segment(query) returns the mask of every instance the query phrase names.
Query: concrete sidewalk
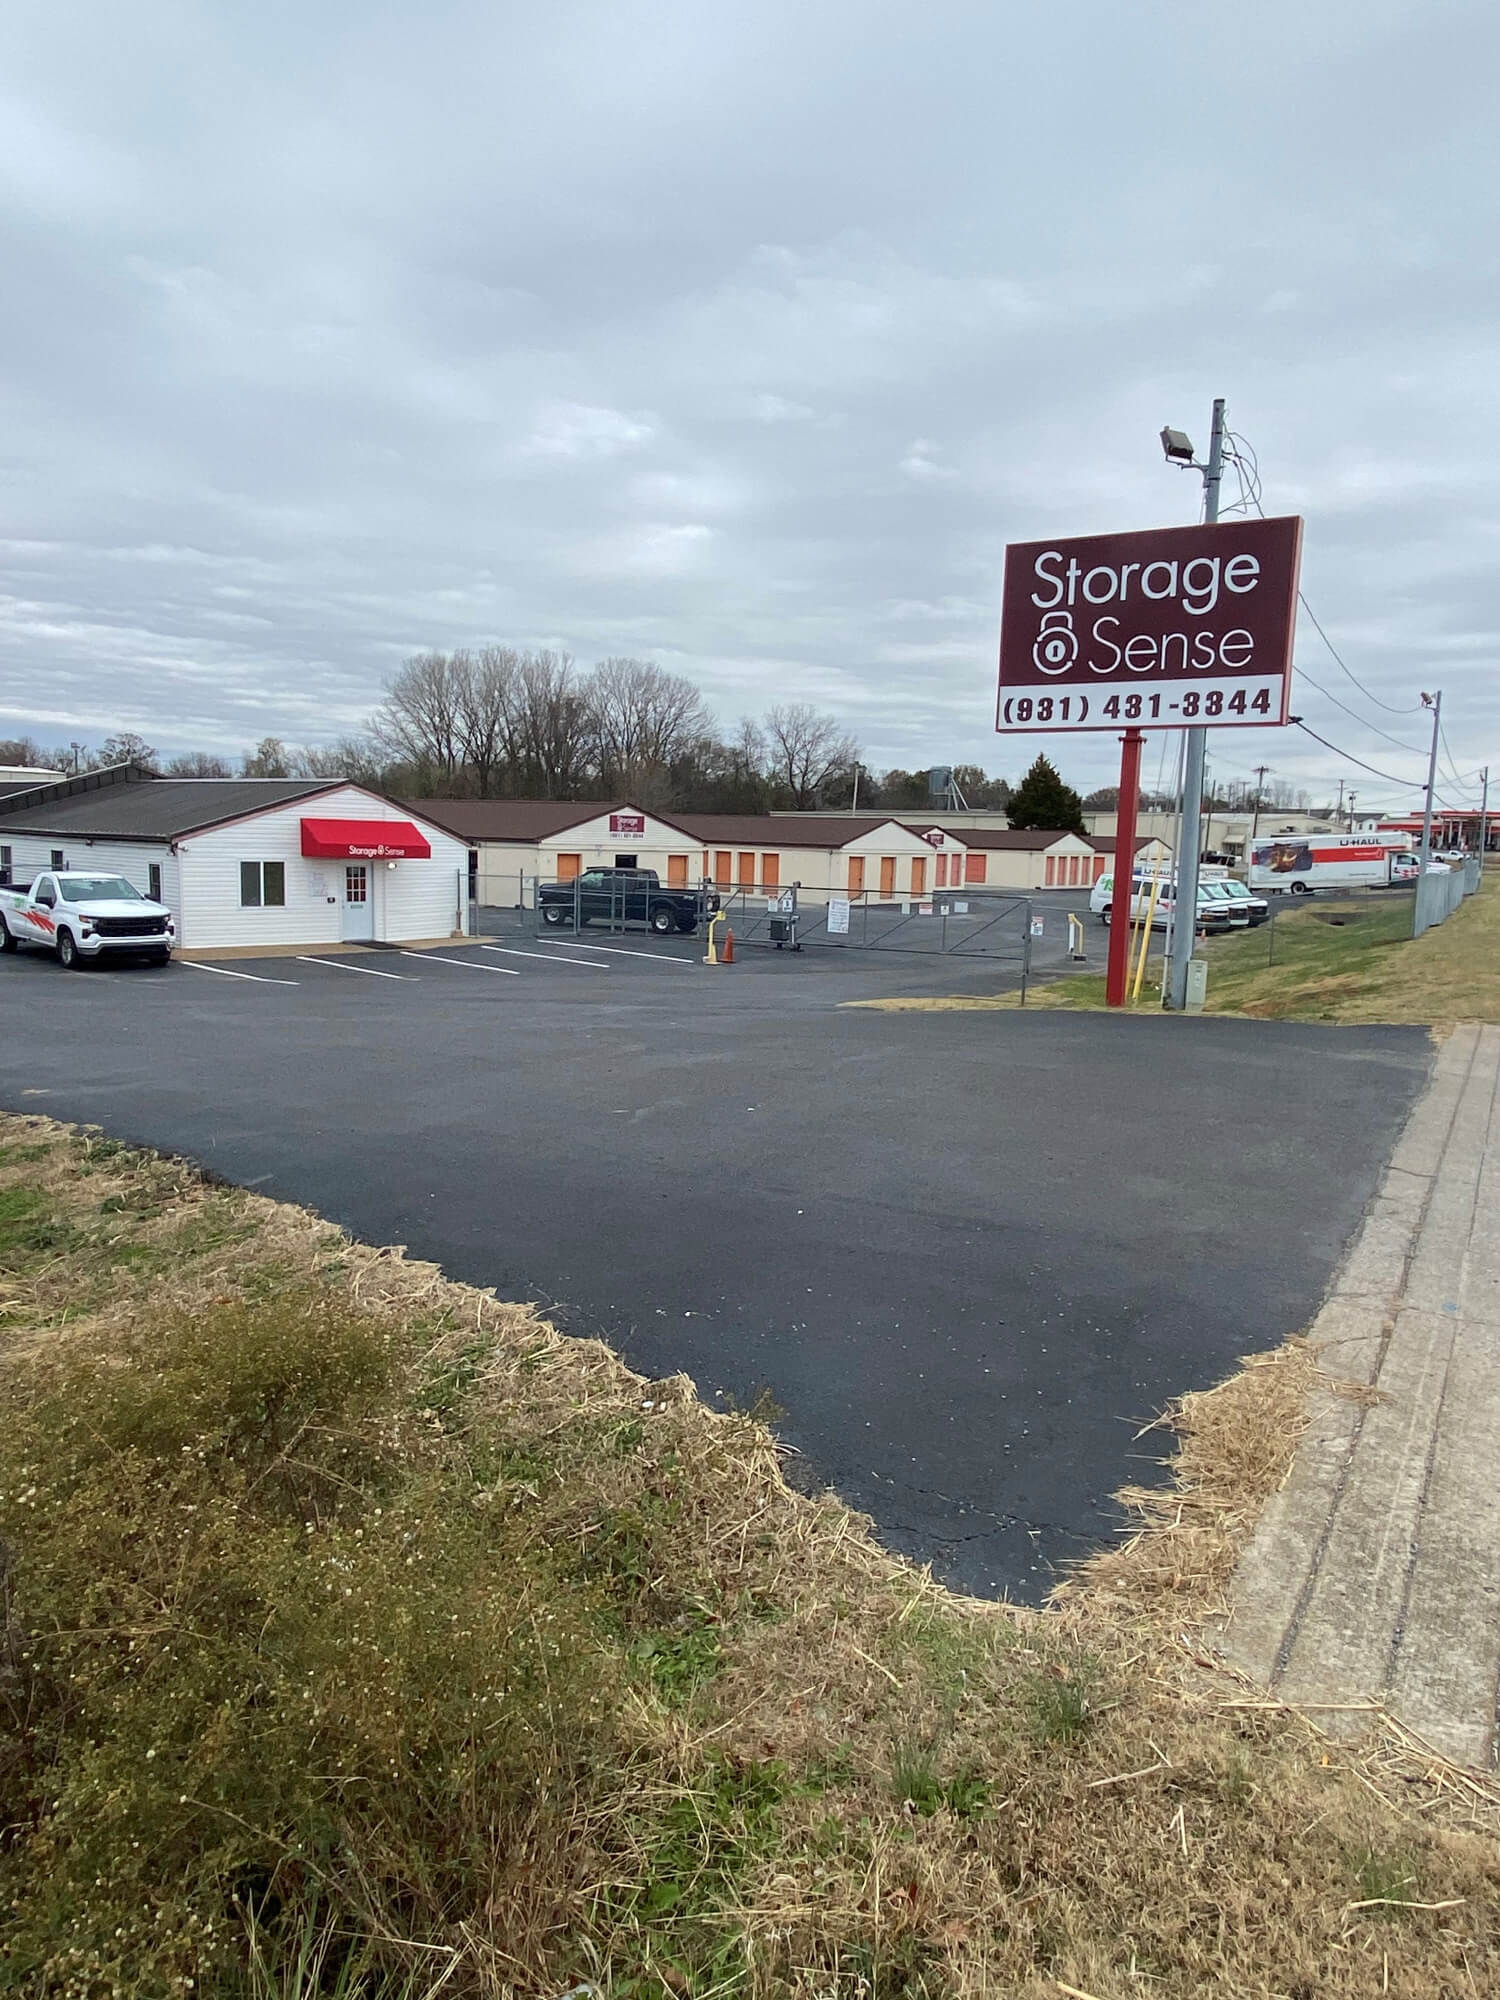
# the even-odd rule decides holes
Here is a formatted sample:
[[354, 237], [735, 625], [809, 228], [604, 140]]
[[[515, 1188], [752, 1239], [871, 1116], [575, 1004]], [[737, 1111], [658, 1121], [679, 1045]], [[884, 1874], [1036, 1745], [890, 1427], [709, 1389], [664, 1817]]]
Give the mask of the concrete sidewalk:
[[1459, 1762], [1495, 1769], [1500, 1688], [1500, 1099], [1500, 1027], [1457, 1029], [1440, 1051], [1431, 1085], [1415, 1107], [1354, 1249], [1309, 1334], [1332, 1386], [1318, 1395], [1288, 1483], [1270, 1502], [1238, 1570], [1222, 1646], [1228, 1658], [1292, 1703], [1340, 1703], [1372, 1697], [1440, 1752]]

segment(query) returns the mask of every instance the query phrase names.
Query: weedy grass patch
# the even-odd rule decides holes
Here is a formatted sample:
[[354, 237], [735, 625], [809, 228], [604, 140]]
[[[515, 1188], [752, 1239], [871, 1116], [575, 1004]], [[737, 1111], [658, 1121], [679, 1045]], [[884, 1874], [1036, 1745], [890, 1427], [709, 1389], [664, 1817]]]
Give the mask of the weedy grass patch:
[[[1444, 922], [1413, 941], [1411, 896], [1280, 898], [1274, 923], [1205, 940], [1199, 948], [1209, 963], [1206, 1012], [1345, 1024], [1406, 1023], [1446, 1027], [1460, 1021], [1500, 1022], [1500, 898], [1492, 876]], [[1033, 982], [1023, 1003], [1029, 1008], [1093, 1011], [1105, 1008], [1104, 976], [1084, 974]], [[1022, 1003], [1018, 992], [989, 995], [901, 997], [845, 1003], [885, 1011], [943, 1012], [1017, 1009]], [[1153, 951], [1139, 999], [1127, 1011], [1161, 1017], [1161, 958]]]
[[32, 1119], [0, 1120], [0, 1394], [0, 1992], [34, 1999], [529, 2000], [588, 1983], [602, 1996], [965, 2000], [982, 1995], [1339, 1996], [1500, 1991], [1500, 1865], [1494, 1788], [1393, 1746], [1334, 1743], [1298, 1715], [1246, 1696], [1195, 1636], [1221, 1601], [1240, 1536], [1286, 1467], [1313, 1363], [1295, 1346], [1175, 1410], [1176, 1484], [1129, 1497], [1139, 1531], [1079, 1573], [1045, 1614], [959, 1599], [884, 1551], [841, 1502], [793, 1493], [763, 1421], [707, 1411], [684, 1380], [644, 1382], [610, 1353], [392, 1251], [355, 1244], [315, 1216], [205, 1181], [188, 1166]]

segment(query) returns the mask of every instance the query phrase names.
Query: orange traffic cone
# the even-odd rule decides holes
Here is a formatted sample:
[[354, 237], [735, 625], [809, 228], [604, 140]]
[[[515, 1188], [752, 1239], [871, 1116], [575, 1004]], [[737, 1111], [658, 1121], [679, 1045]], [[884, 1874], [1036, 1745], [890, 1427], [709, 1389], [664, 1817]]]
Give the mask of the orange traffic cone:
[[732, 930], [726, 925], [724, 931], [724, 947], [722, 955], [722, 962], [726, 964], [734, 963], [734, 939]]

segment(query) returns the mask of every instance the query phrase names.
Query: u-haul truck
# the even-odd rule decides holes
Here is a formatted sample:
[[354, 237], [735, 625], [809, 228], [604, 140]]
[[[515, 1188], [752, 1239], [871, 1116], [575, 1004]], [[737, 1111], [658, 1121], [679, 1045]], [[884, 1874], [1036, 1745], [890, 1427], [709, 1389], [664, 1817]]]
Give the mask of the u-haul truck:
[[1379, 887], [1416, 875], [1418, 868], [1404, 837], [1316, 832], [1298, 835], [1257, 836], [1248, 849], [1247, 882], [1251, 890], [1298, 894], [1316, 890]]

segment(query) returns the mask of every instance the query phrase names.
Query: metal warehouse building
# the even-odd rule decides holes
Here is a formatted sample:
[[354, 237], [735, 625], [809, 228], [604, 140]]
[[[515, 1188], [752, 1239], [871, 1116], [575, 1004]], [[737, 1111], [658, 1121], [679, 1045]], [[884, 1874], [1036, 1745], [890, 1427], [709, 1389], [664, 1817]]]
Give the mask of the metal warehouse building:
[[128, 765], [36, 787], [0, 789], [0, 881], [20, 883], [49, 868], [118, 874], [174, 912], [179, 950], [190, 952], [260, 952], [350, 943], [443, 941], [468, 929], [468, 845], [438, 824], [364, 787], [344, 781], [261, 779], [166, 779]]

